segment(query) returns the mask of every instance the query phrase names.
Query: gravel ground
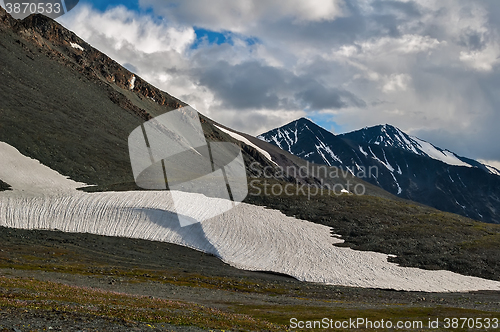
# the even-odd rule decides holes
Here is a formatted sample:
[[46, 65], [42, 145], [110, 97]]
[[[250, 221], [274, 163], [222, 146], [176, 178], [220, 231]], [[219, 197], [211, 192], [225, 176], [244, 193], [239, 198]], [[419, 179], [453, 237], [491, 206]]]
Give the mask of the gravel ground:
[[167, 324], [151, 324], [135, 322], [130, 322], [123, 320], [117, 320], [90, 315], [57, 311], [30, 310], [14, 308], [0, 308], [0, 332], [14, 331], [14, 332], [37, 331], [75, 331], [79, 332], [126, 331], [171, 331], [200, 332], [205, 330], [194, 327], [188, 327], [175, 326]]
[[[386, 290], [331, 286], [300, 282], [287, 276], [239, 270], [225, 264], [213, 256], [180, 246], [166, 243], [99, 236], [87, 234], [72, 234], [60, 232], [34, 231], [0, 228], [0, 275], [9, 278], [32, 278], [42, 281], [50, 281], [72, 286], [89, 287], [122, 293], [193, 303], [232, 312], [241, 306], [258, 306], [271, 308], [290, 307], [309, 308], [313, 311], [320, 308], [332, 313], [341, 310], [384, 310], [388, 308], [429, 309], [457, 308], [457, 310], [478, 310], [482, 312], [500, 312], [500, 292], [440, 293], [407, 292]], [[64, 311], [49, 311], [0, 307], [0, 331], [48, 331], [50, 327], [64, 331], [148, 331], [152, 329], [160, 331], [203, 331], [197, 328], [125, 321]], [[141, 269], [151, 272], [140, 278], [125, 272]], [[186, 285], [177, 281], [204, 278], [205, 283]], [[84, 272], [77, 270], [70, 273], [57, 271], [73, 266], [85, 266]]]

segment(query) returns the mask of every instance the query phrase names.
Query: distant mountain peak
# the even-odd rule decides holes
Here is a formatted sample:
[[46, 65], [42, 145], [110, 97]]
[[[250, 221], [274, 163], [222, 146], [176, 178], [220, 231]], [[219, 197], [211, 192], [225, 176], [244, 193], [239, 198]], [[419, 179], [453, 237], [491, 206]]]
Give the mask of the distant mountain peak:
[[[315, 163], [324, 164], [331, 166], [339, 166], [343, 164], [342, 159], [334, 153], [330, 147], [332, 145], [338, 146], [342, 144], [345, 148], [350, 149], [343, 140], [339, 138], [334, 134], [318, 125], [308, 118], [302, 117], [283, 126], [272, 130], [258, 136], [259, 139], [275, 145], [284, 150], [290, 153], [306, 159]], [[313, 151], [309, 151], [312, 146]]]
[[[374, 167], [378, 170], [376, 176], [364, 179], [402, 198], [410, 199], [442, 209], [478, 219], [496, 222], [500, 220], [489, 207], [497, 204], [496, 196], [481, 192], [481, 188], [491, 186], [491, 183], [498, 183], [500, 171], [469, 158], [462, 157], [446, 149], [440, 148], [426, 141], [410, 135], [395, 126], [388, 124], [380, 124], [337, 136], [306, 118], [302, 118], [260, 135], [259, 138], [312, 163], [334, 166], [349, 170], [355, 176], [359, 170]], [[488, 197], [484, 200], [478, 199], [479, 196]]]
[[438, 160], [450, 165], [456, 166], [475, 167], [479, 167], [486, 171], [491, 173], [488, 169], [478, 162], [468, 158], [462, 157], [449, 150], [438, 147], [426, 141], [414, 136], [410, 136], [398, 128], [388, 124], [384, 124], [366, 128], [340, 135], [344, 139], [355, 142], [376, 145], [382, 147], [399, 149], [408, 152]]

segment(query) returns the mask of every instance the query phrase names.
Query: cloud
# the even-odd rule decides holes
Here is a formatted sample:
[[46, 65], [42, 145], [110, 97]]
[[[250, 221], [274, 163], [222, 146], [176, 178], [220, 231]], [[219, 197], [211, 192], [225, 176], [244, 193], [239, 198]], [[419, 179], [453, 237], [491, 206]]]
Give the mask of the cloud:
[[366, 106], [363, 101], [349, 92], [338, 88], [329, 88], [321, 84], [309, 75], [297, 75], [284, 68], [269, 66], [256, 61], [245, 62], [237, 65], [231, 65], [223, 60], [207, 68], [200, 68], [195, 76], [199, 78], [199, 84], [211, 89], [219, 100], [228, 107], [245, 110], [252, 109], [287, 109], [291, 110], [310, 109], [316, 110], [345, 108], [350, 105], [361, 107]]
[[75, 12], [63, 17], [61, 21], [69, 25], [78, 32], [81, 37], [91, 41], [97, 38], [105, 39], [110, 44], [106, 44], [106, 47], [112, 46], [116, 50], [121, 49], [127, 45], [147, 54], [172, 50], [181, 53], [196, 39], [193, 27], [174, 27], [164, 22], [155, 22], [150, 18], [146, 16], [140, 16], [122, 6], [113, 7], [105, 12], [101, 13], [94, 10], [89, 5], [81, 4]]
[[479, 71], [491, 71], [495, 65], [497, 65], [500, 61], [500, 44], [489, 44], [481, 50], [474, 49], [469, 51], [461, 51], [460, 54], [459, 59], [467, 65], [472, 68]]
[[343, 0], [311, 0], [307, 1], [299, 0], [269, 0], [265, 1], [251, 0], [236, 1], [214, 0], [209, 1], [199, 0], [139, 0], [140, 5], [146, 8], [153, 8], [156, 12], [173, 21], [187, 24], [191, 24], [218, 31], [225, 30], [246, 33], [254, 26], [259, 24], [279, 21], [285, 19], [298, 24], [321, 21], [330, 21], [342, 15]]
[[392, 74], [387, 79], [382, 89], [382, 91], [387, 93], [392, 92], [403, 91], [407, 90], [409, 82], [411, 81], [411, 77], [409, 75], [405, 74]]
[[[307, 114], [322, 114], [323, 127], [333, 127], [325, 119], [330, 119], [347, 131], [382, 123], [390, 123], [422, 138], [466, 156], [488, 160], [500, 160], [500, 153], [494, 142], [500, 141], [500, 132], [495, 128], [500, 120], [500, 99], [497, 92], [500, 81], [499, 55], [500, 8], [495, 0], [414, 0], [358, 0], [352, 1], [330, 0], [211, 1], [193, 0], [139, 0], [143, 12], [120, 7], [112, 7], [104, 12], [96, 11], [90, 6], [80, 5], [60, 19], [62, 23], [118, 61], [162, 89], [182, 99], [217, 121], [241, 131], [257, 134]], [[218, 43], [198, 37], [197, 32], [220, 34], [224, 36]]]

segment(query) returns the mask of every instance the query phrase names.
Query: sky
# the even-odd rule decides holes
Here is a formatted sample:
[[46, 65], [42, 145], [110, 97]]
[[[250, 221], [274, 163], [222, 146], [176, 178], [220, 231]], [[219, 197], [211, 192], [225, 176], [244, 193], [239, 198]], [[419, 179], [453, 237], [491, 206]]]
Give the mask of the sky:
[[145, 80], [188, 103], [202, 113], [223, 124], [237, 130], [256, 135], [306, 116], [334, 133], [342, 133], [368, 126], [387, 123], [456, 153], [500, 166], [500, 129], [500, 3], [496, 0], [414, 0], [209, 0], [151, 0], [107, 1], [83, 0], [69, 13], [59, 18], [59, 22]]

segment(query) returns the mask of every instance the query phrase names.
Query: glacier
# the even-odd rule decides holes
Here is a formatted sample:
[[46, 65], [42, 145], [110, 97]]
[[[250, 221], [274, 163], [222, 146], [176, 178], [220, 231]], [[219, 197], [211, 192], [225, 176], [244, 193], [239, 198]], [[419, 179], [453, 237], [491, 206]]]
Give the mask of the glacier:
[[[186, 227], [180, 227], [170, 191], [148, 191], [87, 193], [76, 190], [83, 185], [63, 176], [34, 160], [24, 156], [8, 144], [0, 143], [0, 178], [12, 186], [12, 191], [0, 192], [0, 225], [11, 228], [57, 230], [66, 232], [85, 233], [169, 242], [212, 254], [234, 267], [247, 270], [276, 272], [286, 274], [303, 281], [346, 286], [432, 292], [447, 292], [489, 290], [500, 290], [500, 282], [474, 277], [465, 276], [447, 271], [431, 271], [414, 268], [401, 267], [388, 261], [389, 255], [379, 253], [356, 251], [349, 248], [333, 246], [344, 241], [330, 235], [331, 228], [286, 216], [281, 212], [243, 203], [220, 215]], [[220, 203], [222, 199], [203, 197], [201, 205], [188, 209], [182, 209], [187, 217], [200, 220]], [[184, 193], [175, 193], [184, 196], [187, 203], [200, 194]]]

